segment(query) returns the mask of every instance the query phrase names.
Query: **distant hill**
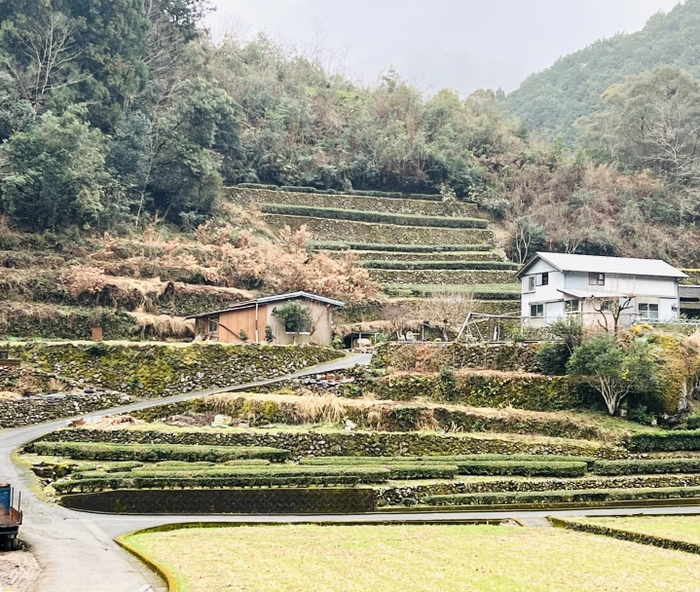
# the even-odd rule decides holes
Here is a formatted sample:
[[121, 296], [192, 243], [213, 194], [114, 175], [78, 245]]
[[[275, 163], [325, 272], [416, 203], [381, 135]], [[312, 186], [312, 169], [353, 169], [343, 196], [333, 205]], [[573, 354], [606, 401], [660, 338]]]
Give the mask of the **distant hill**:
[[561, 134], [569, 143], [574, 140], [576, 132], [572, 125], [579, 117], [593, 113], [602, 108], [601, 94], [611, 85], [622, 81], [628, 76], [652, 70], [660, 65], [671, 64], [685, 69], [700, 78], [700, 0], [688, 0], [667, 14], [659, 13], [650, 18], [643, 30], [631, 35], [621, 34], [608, 39], [598, 41], [580, 51], [560, 59], [549, 69], [533, 74], [526, 79], [520, 88], [507, 96], [505, 102], [510, 112], [519, 117], [532, 129], [540, 129], [548, 139]]

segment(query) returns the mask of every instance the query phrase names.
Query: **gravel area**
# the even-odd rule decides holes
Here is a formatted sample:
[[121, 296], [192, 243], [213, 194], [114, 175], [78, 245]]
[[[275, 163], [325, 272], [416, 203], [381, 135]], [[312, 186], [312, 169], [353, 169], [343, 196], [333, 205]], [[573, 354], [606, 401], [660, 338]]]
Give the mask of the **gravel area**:
[[17, 551], [9, 553], [0, 553], [0, 589], [3, 592], [38, 592], [37, 584], [40, 572], [40, 567], [32, 554], [25, 551]]

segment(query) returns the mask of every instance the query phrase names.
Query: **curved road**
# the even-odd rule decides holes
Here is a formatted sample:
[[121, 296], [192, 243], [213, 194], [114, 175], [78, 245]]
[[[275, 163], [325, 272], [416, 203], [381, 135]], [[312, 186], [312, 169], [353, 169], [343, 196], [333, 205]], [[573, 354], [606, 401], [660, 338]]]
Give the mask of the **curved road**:
[[[539, 521], [548, 516], [658, 514], [700, 514], [700, 507], [685, 507], [542, 511], [516, 511], [437, 513], [400, 513], [322, 516], [206, 515], [146, 515], [103, 515], [78, 512], [42, 502], [35, 493], [38, 484], [31, 470], [13, 463], [12, 453], [27, 442], [67, 425], [73, 418], [40, 425], [0, 431], [0, 482], [10, 482], [23, 491], [23, 507], [26, 522], [22, 527], [22, 539], [30, 544], [42, 568], [39, 591], [74, 592], [81, 590], [96, 592], [164, 592], [165, 588], [161, 580], [142, 564], [114, 544], [113, 538], [136, 530], [165, 524], [207, 522], [236, 523], [266, 523], [271, 524], [317, 522], [349, 523], [436, 522], [463, 522], [475, 520], [515, 518]], [[290, 376], [232, 387], [145, 401], [84, 416], [96, 418], [108, 414], [123, 413], [219, 393], [239, 391], [300, 377], [343, 369], [358, 364], [369, 364], [371, 355], [354, 356], [305, 370]]]

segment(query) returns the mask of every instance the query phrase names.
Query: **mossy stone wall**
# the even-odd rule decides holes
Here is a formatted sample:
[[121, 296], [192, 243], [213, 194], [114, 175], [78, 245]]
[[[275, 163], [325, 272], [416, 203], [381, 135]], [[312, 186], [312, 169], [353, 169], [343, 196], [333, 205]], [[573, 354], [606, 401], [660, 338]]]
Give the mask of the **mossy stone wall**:
[[497, 408], [510, 406], [520, 409], [535, 411], [550, 411], [572, 409], [579, 407], [583, 404], [584, 398], [576, 383], [571, 381], [566, 377], [552, 377], [540, 375], [508, 373], [498, 374], [478, 373], [456, 375], [454, 383], [448, 383], [437, 374], [413, 373], [394, 374], [377, 379], [365, 387], [373, 390], [377, 398], [400, 401], [409, 401], [421, 397], [436, 401], [448, 402], [468, 406]]
[[528, 479], [507, 477], [473, 480], [454, 481], [429, 484], [410, 484], [398, 486], [375, 486], [378, 506], [411, 505], [419, 502], [424, 497], [440, 495], [453, 495], [475, 493], [530, 492], [614, 489], [629, 489], [667, 487], [700, 487], [700, 475], [692, 475], [643, 475], [608, 478], [600, 477], [589, 477], [570, 479], [549, 478], [539, 479]]
[[493, 231], [486, 229], [467, 229], [403, 226], [387, 224], [371, 223], [275, 214], [264, 214], [264, 219], [273, 229], [278, 231], [286, 225], [297, 231], [302, 225], [308, 226], [314, 240], [327, 241], [335, 241], [341, 237], [346, 241], [352, 242], [386, 244], [445, 245], [443, 244], [467, 245], [493, 242]]
[[376, 197], [344, 194], [330, 195], [315, 193], [308, 193], [241, 188], [234, 187], [228, 190], [228, 198], [233, 202], [242, 206], [265, 204], [290, 205], [311, 207], [338, 208], [353, 210], [383, 212], [401, 214], [411, 214], [431, 216], [470, 217], [476, 215], [478, 211], [475, 204], [409, 199]]
[[515, 280], [514, 271], [490, 270], [462, 270], [442, 269], [428, 270], [410, 269], [406, 270], [390, 269], [369, 269], [370, 277], [374, 280], [381, 283], [404, 284], [436, 284], [459, 285], [488, 284], [512, 284]]
[[486, 454], [542, 454], [612, 458], [620, 457], [625, 452], [611, 445], [578, 440], [522, 438], [476, 437], [458, 434], [339, 432], [238, 432], [164, 431], [121, 430], [109, 431], [83, 429], [57, 431], [40, 439], [46, 441], [62, 441], [170, 444], [191, 444], [226, 446], [263, 446], [290, 450], [292, 460], [314, 456], [400, 456]]
[[119, 393], [100, 392], [89, 394], [78, 394], [68, 393], [55, 395], [49, 398], [43, 397], [35, 397], [12, 400], [0, 399], [0, 429], [28, 426], [98, 411], [128, 404], [132, 402], [132, 397]]
[[138, 396], [156, 397], [231, 386], [287, 375], [317, 364], [337, 359], [343, 354], [331, 348], [304, 346], [300, 347], [208, 344], [169, 345], [165, 344], [119, 344], [103, 343], [47, 343], [9, 344], [1, 346], [10, 350], [12, 356], [18, 357], [42, 370], [101, 387]]

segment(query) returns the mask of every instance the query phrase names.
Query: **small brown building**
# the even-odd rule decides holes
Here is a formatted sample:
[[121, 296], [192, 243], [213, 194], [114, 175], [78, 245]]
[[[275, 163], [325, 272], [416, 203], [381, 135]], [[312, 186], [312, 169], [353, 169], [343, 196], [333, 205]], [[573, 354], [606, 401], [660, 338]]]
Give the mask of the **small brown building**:
[[[223, 343], [266, 343], [266, 326], [271, 328], [273, 344], [281, 345], [298, 344], [330, 345], [332, 338], [332, 317], [333, 309], [342, 307], [345, 303], [303, 292], [261, 298], [237, 304], [227, 309], [190, 316], [196, 321], [195, 340], [217, 341]], [[273, 314], [276, 308], [280, 308], [294, 301], [298, 301], [310, 312], [311, 326], [303, 327], [299, 332], [283, 326]]]

